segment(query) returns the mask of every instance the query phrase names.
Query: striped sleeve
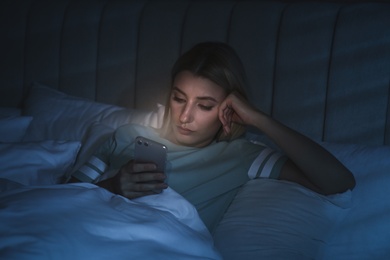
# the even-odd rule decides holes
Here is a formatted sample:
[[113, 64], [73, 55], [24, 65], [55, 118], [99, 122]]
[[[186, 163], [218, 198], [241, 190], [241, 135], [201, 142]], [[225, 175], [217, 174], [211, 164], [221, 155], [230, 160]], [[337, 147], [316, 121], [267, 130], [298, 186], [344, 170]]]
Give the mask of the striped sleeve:
[[97, 157], [95, 156], [91, 156], [89, 160], [72, 175], [74, 177], [83, 182], [87, 182], [91, 183], [98, 179], [108, 169], [108, 165], [103, 161]]
[[279, 176], [282, 167], [286, 161], [287, 157], [276, 151], [267, 147], [267, 148], [263, 149], [253, 162], [248, 171], [248, 175], [250, 179], [262, 178], [266, 178], [277, 179]]
[[99, 181], [102, 175], [109, 170], [110, 166], [110, 158], [116, 147], [116, 139], [114, 134], [103, 143], [96, 151], [93, 155], [89, 157], [87, 161], [76, 171], [71, 176], [75, 178], [82, 182], [94, 183]]

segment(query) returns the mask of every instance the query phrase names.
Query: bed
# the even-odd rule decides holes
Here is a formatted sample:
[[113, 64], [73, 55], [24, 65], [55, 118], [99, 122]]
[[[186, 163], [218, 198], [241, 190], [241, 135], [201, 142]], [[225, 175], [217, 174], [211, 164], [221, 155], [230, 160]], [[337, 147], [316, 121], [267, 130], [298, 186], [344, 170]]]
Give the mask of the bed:
[[[311, 1], [175, 1], [85, 0], [81, 1], [5, 0], [0, 3], [0, 58], [0, 258], [5, 259], [243, 259], [386, 259], [390, 257], [390, 196], [388, 192], [390, 183], [390, 4], [383, 1], [347, 1], [343, 2]], [[322, 196], [289, 182], [259, 179], [251, 180], [241, 188], [215, 231], [211, 235], [205, 227], [193, 206], [173, 190], [136, 200], [128, 200], [91, 184], [65, 184], [71, 173], [83, 164], [90, 154], [120, 126], [130, 123], [159, 127], [162, 122], [170, 68], [177, 57], [196, 43], [204, 41], [226, 41], [235, 48], [246, 66], [249, 83], [248, 96], [257, 107], [289, 126], [309, 136], [333, 154], [351, 170], [356, 180], [356, 189], [340, 194]], [[245, 139], [279, 149], [259, 132], [248, 129]]]

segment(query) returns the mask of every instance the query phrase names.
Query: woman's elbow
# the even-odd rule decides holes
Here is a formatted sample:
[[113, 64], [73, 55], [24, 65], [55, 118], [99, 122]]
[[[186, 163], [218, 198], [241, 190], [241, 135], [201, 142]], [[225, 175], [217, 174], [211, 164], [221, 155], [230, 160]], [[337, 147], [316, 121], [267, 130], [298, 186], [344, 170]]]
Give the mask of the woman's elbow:
[[354, 189], [356, 185], [356, 181], [353, 174], [351, 172], [348, 177], [347, 184], [347, 190], [350, 189], [348, 190], [352, 190]]
[[347, 171], [342, 178], [338, 181], [337, 180], [337, 185], [333, 185], [333, 188], [328, 190], [329, 191], [324, 191], [324, 194], [329, 195], [346, 192], [346, 191], [351, 190], [351, 191], [355, 188], [356, 184], [356, 181], [353, 175], [350, 171]]

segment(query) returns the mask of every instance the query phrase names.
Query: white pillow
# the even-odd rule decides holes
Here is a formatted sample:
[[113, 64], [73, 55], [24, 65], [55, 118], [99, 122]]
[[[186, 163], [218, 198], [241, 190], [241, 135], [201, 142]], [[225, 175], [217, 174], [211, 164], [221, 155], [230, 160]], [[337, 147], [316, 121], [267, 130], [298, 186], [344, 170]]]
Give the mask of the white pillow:
[[336, 226], [337, 231], [327, 245], [321, 249], [318, 259], [387, 259], [390, 255], [390, 249], [389, 245], [390, 237], [390, 223], [389, 219], [390, 213], [390, 146], [382, 146], [349, 144], [323, 143], [323, 146], [336, 156], [345, 166], [351, 170], [355, 177], [356, 181], [356, 186], [352, 192], [353, 198], [353, 203], [349, 211], [343, 221]]
[[244, 185], [237, 195], [214, 233], [215, 243], [225, 259], [314, 259], [320, 247], [329, 237], [335, 224], [344, 216], [350, 203], [351, 191], [331, 196], [322, 196], [297, 184], [291, 182], [268, 179], [254, 179]]
[[85, 134], [93, 124], [100, 123], [105, 125], [113, 129], [128, 123], [135, 123], [157, 127], [161, 125], [162, 121], [164, 106], [158, 106], [156, 111], [138, 111], [117, 106], [100, 103], [89, 100], [68, 95], [38, 83], [34, 83], [25, 102], [23, 114], [33, 116], [33, 120], [23, 141], [38, 141], [50, 139], [55, 140], [75, 140], [82, 141], [86, 138]]
[[[390, 146], [381, 145], [375, 146], [352, 144], [320, 143], [339, 159], [354, 174], [356, 181], [356, 186], [351, 193], [353, 199], [349, 208], [341, 221], [335, 221], [331, 232], [327, 232], [329, 238], [319, 243], [319, 251], [315, 259], [383, 259], [390, 255], [390, 248], [388, 244], [390, 237], [390, 226], [388, 218], [390, 214], [390, 194], [388, 190], [390, 186]], [[260, 198], [256, 194], [260, 188], [263, 180], [258, 180], [259, 184], [253, 185], [252, 190], [244, 186], [243, 190], [247, 196], [238, 195], [233, 207], [228, 209], [227, 217], [234, 208], [241, 210], [229, 223], [225, 218], [216, 235], [216, 241], [219, 247], [223, 247], [224, 254], [229, 254], [226, 259], [239, 255], [244, 259], [247, 254], [255, 255], [260, 250], [264, 249], [262, 241], [273, 237], [275, 233], [253, 235], [257, 229], [255, 222], [257, 218], [261, 219], [265, 212], [258, 207], [259, 203], [253, 204], [247, 202]], [[223, 229], [227, 229], [226, 237], [222, 236]], [[280, 250], [271, 248], [268, 253]], [[246, 251], [250, 245], [253, 252]], [[297, 224], [304, 225], [305, 219]], [[266, 200], [259, 205], [266, 204]], [[269, 198], [264, 193], [265, 199]]]
[[24, 137], [29, 126], [33, 118], [30, 116], [10, 116], [8, 117], [4, 117], [0, 118], [0, 142], [18, 142], [22, 141], [23, 137]]
[[81, 141], [85, 133], [90, 125], [96, 122], [100, 122], [114, 112], [123, 109], [118, 107], [104, 104], [97, 103], [88, 100], [67, 95], [63, 93], [42, 85], [35, 83], [30, 90], [30, 92], [25, 102], [23, 114], [33, 116], [34, 118], [23, 141], [38, 141], [51, 139], [54, 140], [76, 140]]
[[56, 184], [61, 183], [64, 176], [71, 168], [73, 165], [80, 147], [80, 143], [76, 141], [58, 141], [46, 140], [48, 141], [24, 143], [0, 143], [0, 178], [4, 178], [26, 185], [39, 185]]

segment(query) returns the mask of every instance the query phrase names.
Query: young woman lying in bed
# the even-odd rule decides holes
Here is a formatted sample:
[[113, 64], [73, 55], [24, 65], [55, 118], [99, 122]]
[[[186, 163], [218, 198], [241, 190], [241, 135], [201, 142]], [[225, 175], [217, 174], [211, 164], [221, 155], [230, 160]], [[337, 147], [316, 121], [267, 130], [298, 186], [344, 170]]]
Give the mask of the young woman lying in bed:
[[[127, 125], [118, 129], [112, 137], [100, 148], [86, 165], [73, 174], [71, 181], [93, 182], [102, 187], [131, 199], [161, 192], [169, 186], [182, 195], [196, 207], [202, 219], [211, 232], [214, 229], [234, 197], [238, 189], [251, 178], [271, 178], [296, 182], [314, 191], [325, 195], [339, 193], [355, 188], [354, 176], [332, 155], [314, 142], [270, 117], [249, 104], [244, 92], [246, 83], [243, 65], [234, 50], [228, 44], [209, 42], [198, 44], [179, 58], [172, 69], [172, 83], [168, 102], [166, 107], [164, 125], [160, 130], [136, 125]], [[168, 165], [165, 172], [154, 172], [156, 166], [152, 163], [138, 163], [134, 162], [134, 139], [138, 136], [143, 136], [163, 144], [168, 147], [167, 161]], [[255, 127], [266, 135], [282, 149], [284, 154], [279, 153], [267, 147], [252, 143], [240, 137], [247, 126]], [[164, 180], [169, 176], [168, 184]]]

